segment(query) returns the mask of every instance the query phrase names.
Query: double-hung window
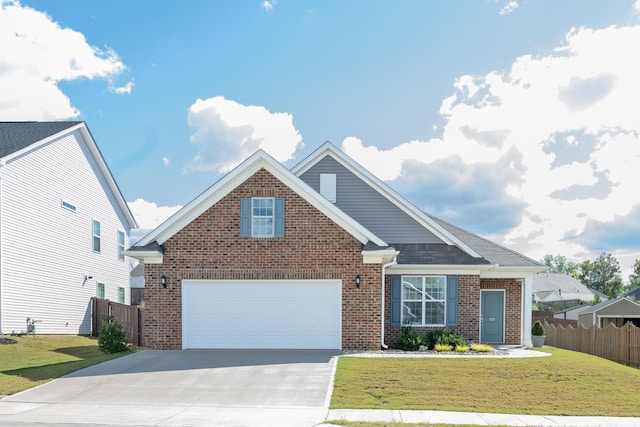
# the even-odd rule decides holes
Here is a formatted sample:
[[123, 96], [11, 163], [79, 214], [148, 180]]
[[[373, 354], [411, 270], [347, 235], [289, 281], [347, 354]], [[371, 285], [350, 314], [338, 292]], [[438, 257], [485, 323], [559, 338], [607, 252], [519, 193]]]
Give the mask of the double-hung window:
[[251, 235], [254, 237], [274, 237], [274, 198], [266, 198], [258, 197], [251, 199], [252, 206], [251, 223]]
[[125, 235], [123, 231], [118, 231], [117, 234], [117, 249], [118, 259], [120, 260], [124, 260]]
[[256, 237], [260, 238], [279, 237], [284, 237], [284, 216], [285, 202], [284, 198], [276, 197], [255, 197], [251, 198], [241, 198], [240, 221], [240, 237]]
[[96, 288], [96, 297], [99, 299], [105, 299], [105, 287], [104, 283], [97, 283]]
[[120, 304], [124, 304], [125, 302], [125, 289], [122, 287], [118, 287], [118, 301]]
[[445, 326], [446, 296], [446, 276], [402, 276], [402, 323], [406, 325], [421, 326]]
[[93, 251], [99, 253], [101, 249], [101, 226], [100, 222], [94, 219], [93, 222], [92, 228], [93, 240]]

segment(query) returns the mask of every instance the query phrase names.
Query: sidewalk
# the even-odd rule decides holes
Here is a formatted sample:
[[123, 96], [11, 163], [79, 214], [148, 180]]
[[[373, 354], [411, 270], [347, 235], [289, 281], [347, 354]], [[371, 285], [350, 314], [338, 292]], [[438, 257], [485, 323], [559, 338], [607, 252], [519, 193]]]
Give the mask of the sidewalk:
[[620, 417], [594, 417], [523, 415], [478, 413], [434, 411], [400, 410], [352, 410], [341, 409], [337, 410], [330, 410], [325, 425], [331, 425], [331, 421], [361, 421], [381, 423], [395, 422], [400, 423], [437, 423], [457, 425], [464, 424], [486, 426], [497, 425], [520, 426], [609, 427], [640, 427], [640, 418]]

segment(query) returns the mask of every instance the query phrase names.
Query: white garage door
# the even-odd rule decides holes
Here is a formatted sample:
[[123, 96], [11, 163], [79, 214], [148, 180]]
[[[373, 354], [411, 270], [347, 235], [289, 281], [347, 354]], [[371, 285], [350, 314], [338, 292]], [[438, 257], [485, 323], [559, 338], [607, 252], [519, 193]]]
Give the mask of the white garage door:
[[183, 280], [182, 287], [183, 348], [193, 349], [212, 348], [249, 349], [341, 349], [341, 281], [211, 281]]

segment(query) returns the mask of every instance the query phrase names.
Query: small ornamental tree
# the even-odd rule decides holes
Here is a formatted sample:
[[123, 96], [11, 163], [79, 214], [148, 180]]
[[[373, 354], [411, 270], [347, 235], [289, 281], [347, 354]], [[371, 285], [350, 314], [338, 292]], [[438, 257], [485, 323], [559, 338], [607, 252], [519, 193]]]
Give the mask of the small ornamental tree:
[[532, 331], [531, 332], [533, 336], [544, 336], [545, 334], [545, 329], [541, 321], [540, 320], [536, 320], [532, 327]]
[[99, 336], [98, 340], [99, 348], [103, 353], [111, 354], [128, 351], [127, 341], [123, 326], [117, 322], [116, 323], [114, 316], [102, 315], [103, 324], [99, 331]]

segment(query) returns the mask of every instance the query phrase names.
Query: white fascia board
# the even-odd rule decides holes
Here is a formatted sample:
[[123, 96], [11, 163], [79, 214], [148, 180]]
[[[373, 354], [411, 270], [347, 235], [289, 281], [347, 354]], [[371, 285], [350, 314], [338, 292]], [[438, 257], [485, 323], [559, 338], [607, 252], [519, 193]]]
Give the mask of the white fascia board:
[[163, 254], [161, 251], [151, 250], [146, 251], [132, 250], [125, 250], [124, 254], [129, 257], [134, 258], [139, 260], [145, 264], [162, 264], [163, 260]]
[[401, 209], [408, 215], [443, 241], [448, 244], [456, 246], [471, 256], [477, 258], [482, 258], [479, 254], [459, 239], [449, 232], [385, 183], [329, 142], [326, 142], [314, 153], [290, 170], [297, 176], [302, 175], [321, 159], [328, 155], [330, 156], [340, 164], [355, 174], [372, 188], [377, 191]]
[[386, 264], [395, 261], [400, 252], [395, 250], [376, 250], [362, 251], [363, 261], [364, 264]]
[[274, 176], [357, 239], [364, 244], [370, 241], [380, 246], [386, 246], [386, 243], [361, 225], [345, 214], [293, 174], [278, 162], [262, 150], [259, 150], [181, 209], [148, 235], [141, 239], [137, 246], [144, 246], [155, 241], [161, 244], [187, 225], [257, 172], [263, 168]]
[[530, 267], [502, 267], [494, 265], [453, 265], [397, 264], [388, 268], [389, 274], [418, 274], [422, 272], [426, 274], [431, 274], [435, 272], [450, 274], [469, 275], [478, 275], [482, 278], [522, 278], [534, 275], [541, 270], [537, 267], [534, 268]]

